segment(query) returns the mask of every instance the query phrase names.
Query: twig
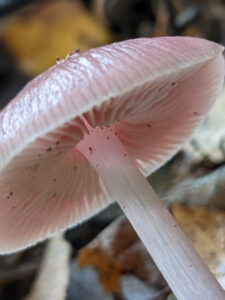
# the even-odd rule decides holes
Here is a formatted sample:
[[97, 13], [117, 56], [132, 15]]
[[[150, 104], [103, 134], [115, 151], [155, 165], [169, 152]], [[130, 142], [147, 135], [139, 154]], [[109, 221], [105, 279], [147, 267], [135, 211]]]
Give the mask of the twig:
[[50, 240], [45, 253], [40, 271], [35, 281], [32, 289], [26, 300], [65, 300], [66, 290], [69, 278], [69, 259], [71, 250], [69, 244], [64, 240], [62, 236], [58, 236]]

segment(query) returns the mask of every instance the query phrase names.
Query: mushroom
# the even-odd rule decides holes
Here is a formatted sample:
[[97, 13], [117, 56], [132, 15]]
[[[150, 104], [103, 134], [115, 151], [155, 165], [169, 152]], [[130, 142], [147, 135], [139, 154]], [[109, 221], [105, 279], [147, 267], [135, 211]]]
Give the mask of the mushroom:
[[165, 37], [151, 39], [145, 38], [137, 39], [116, 43], [82, 53], [75, 52], [30, 82], [8, 105], [0, 114], [0, 253], [9, 253], [32, 245], [61, 231], [87, 219], [114, 201], [118, 202], [177, 297], [181, 299], [224, 299], [224, 291], [194, 250], [167, 209], [144, 178], [162, 165], [180, 149], [183, 143], [209, 110], [222, 87], [224, 72], [223, 48], [215, 43], [201, 39], [185, 37]]

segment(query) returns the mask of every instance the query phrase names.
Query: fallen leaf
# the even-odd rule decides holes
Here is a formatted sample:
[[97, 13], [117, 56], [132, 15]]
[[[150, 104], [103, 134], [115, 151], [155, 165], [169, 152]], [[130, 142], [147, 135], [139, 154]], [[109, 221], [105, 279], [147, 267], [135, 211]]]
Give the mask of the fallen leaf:
[[78, 257], [78, 263], [79, 267], [93, 266], [99, 275], [99, 279], [106, 293], [113, 292], [118, 293], [120, 289], [119, 286], [119, 281], [122, 269], [122, 266], [111, 257], [104, 252], [101, 248], [95, 248], [91, 249], [85, 248], [81, 251]]
[[110, 291], [119, 293], [121, 284], [120, 282], [123, 274], [130, 274], [143, 281], [150, 287], [151, 287], [158, 292], [167, 285], [161, 274], [148, 253], [127, 219], [123, 216], [118, 218], [102, 231], [96, 238], [80, 251], [78, 258], [78, 263], [80, 267], [91, 266], [98, 272], [100, 281], [106, 292], [111, 292]]
[[114, 298], [112, 294], [108, 294], [106, 295], [99, 281], [99, 277], [96, 271], [91, 267], [82, 268], [78, 267], [77, 261], [75, 260], [70, 263], [70, 277], [69, 284], [67, 289], [67, 293], [66, 300], [89, 300], [87, 299], [94, 300], [114, 300]]
[[27, 74], [33, 76], [38, 74], [55, 64], [57, 57], [64, 58], [68, 53], [73, 52], [76, 47], [83, 51], [90, 48], [99, 46], [112, 41], [112, 37], [110, 33], [87, 12], [78, 2], [66, 0], [64, 1], [59, 0], [57, 1], [49, 1], [36, 5], [31, 6], [20, 14], [15, 16], [5, 30], [4, 37], [4, 42], [5, 46], [15, 58], [20, 68]]
[[184, 207], [180, 205], [174, 205], [171, 207], [171, 211], [175, 218], [194, 246], [196, 250], [203, 259], [215, 276], [219, 279], [225, 277], [225, 211], [218, 211], [210, 210], [205, 207], [201, 206], [196, 206]]

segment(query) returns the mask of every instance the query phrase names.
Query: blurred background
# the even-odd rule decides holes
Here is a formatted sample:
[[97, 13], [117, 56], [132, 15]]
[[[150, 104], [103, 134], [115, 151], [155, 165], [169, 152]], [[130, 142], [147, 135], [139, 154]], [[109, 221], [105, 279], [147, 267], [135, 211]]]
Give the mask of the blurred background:
[[[225, 45], [225, 0], [69, 0], [0, 0], [0, 107], [3, 108], [23, 87], [28, 81], [54, 64], [76, 49], [83, 51], [109, 43], [137, 37], [153, 37], [169, 35], [198, 36]], [[31, 300], [103, 300], [156, 300], [175, 299], [166, 283], [129, 224], [115, 203], [105, 211], [83, 224], [49, 241], [39, 244], [35, 247], [12, 255], [0, 257], [0, 300], [22, 299]], [[223, 91], [208, 118], [185, 145], [175, 158], [149, 178], [155, 188], [170, 208], [173, 214], [219, 281], [225, 286], [225, 202], [224, 198], [225, 180], [225, 92]]]

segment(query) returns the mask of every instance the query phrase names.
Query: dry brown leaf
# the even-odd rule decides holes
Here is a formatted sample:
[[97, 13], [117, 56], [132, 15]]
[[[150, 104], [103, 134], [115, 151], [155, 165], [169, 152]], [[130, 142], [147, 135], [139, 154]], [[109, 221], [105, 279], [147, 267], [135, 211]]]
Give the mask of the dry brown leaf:
[[[152, 287], [160, 289], [166, 286], [166, 282], [164, 280], [158, 269], [147, 252], [128, 221], [123, 215], [112, 223], [97, 236], [91, 243], [81, 250], [78, 259], [79, 267], [91, 266], [95, 268], [99, 275], [100, 281], [106, 292], [119, 292], [120, 284], [120, 279], [123, 274], [132, 274]], [[225, 263], [225, 212], [221, 211], [211, 211], [202, 206], [195, 206], [185, 207], [178, 205], [172, 205], [172, 212], [180, 225], [192, 242], [194, 246], [209, 267], [221, 283], [225, 275], [224, 267]]]
[[94, 267], [97, 272], [98, 272], [99, 278], [100, 281], [106, 293], [111, 292], [119, 293], [119, 281], [122, 270], [122, 266], [111, 257], [104, 252], [101, 248], [96, 248], [91, 249], [85, 248], [81, 251], [78, 257], [78, 263], [79, 267], [83, 267], [90, 266]]
[[26, 73], [33, 76], [38, 74], [56, 63], [56, 57], [63, 58], [69, 53], [74, 51], [75, 48], [79, 48], [82, 51], [87, 49], [105, 44], [113, 40], [110, 33], [101, 25], [82, 7], [77, 2], [71, 1], [59, 1], [52, 1], [33, 6], [20, 14], [18, 17], [14, 17], [10, 24], [5, 30], [4, 39], [5, 45], [15, 58], [21, 69]]
[[196, 250], [200, 255], [211, 270], [218, 279], [219, 279], [225, 276], [225, 272], [224, 268], [225, 264], [225, 211], [211, 211], [202, 206], [196, 206], [184, 207], [180, 205], [173, 205], [171, 209], [172, 213], [181, 227], [189, 238], [193, 244]]
[[106, 291], [119, 292], [120, 284], [120, 278], [122, 274], [132, 274], [144, 281], [150, 286], [154, 286], [159, 290], [167, 285], [166, 284], [161, 274], [149, 255], [145, 248], [128, 221], [124, 216], [121, 216], [112, 223], [97, 236], [91, 243], [81, 250], [78, 258], [78, 262], [81, 267], [88, 266], [93, 266], [98, 272], [100, 281]]

